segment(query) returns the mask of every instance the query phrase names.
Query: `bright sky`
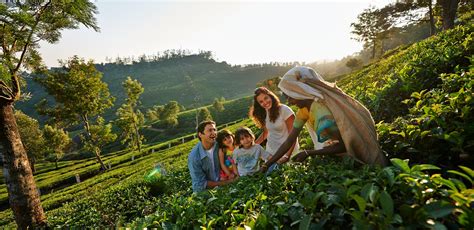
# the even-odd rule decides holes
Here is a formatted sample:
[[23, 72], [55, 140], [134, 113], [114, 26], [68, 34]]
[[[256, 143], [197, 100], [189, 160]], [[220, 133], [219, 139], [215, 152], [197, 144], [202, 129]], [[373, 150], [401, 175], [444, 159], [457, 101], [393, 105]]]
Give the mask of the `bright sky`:
[[245, 64], [277, 61], [282, 62], [292, 61], [309, 62], [338, 59], [361, 50], [362, 44], [352, 39], [350, 23], [355, 22], [358, 14], [371, 5], [379, 7], [391, 2], [391, 0], [335, 0], [291, 1], [266, 1], [262, 0], [246, 1], [196, 1], [122, 0], [95, 0], [99, 13], [96, 18], [102, 31], [96, 32], [84, 28], [64, 31], [61, 40], [56, 44], [42, 43], [40, 51], [47, 66], [58, 66], [58, 59], [66, 59], [74, 55], [104, 63], [106, 57], [112, 58], [155, 54], [168, 49], [188, 49], [194, 52], [201, 50], [212, 51], [218, 61], [225, 61], [231, 64]]

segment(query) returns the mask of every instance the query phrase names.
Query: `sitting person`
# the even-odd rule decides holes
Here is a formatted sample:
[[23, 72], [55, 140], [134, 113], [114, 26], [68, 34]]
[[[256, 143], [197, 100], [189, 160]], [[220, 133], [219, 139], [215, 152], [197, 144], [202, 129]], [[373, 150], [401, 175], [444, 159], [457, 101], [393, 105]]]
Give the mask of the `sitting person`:
[[218, 132], [217, 137], [217, 143], [219, 147], [218, 158], [219, 156], [219, 161], [221, 169], [220, 174], [220, 180], [232, 179], [237, 176], [239, 176], [237, 171], [237, 167], [232, 157], [232, 153], [235, 149], [234, 140], [234, 135], [228, 130], [225, 129]]
[[200, 141], [194, 147], [191, 151], [188, 157], [188, 166], [192, 181], [192, 187], [194, 192], [199, 192], [204, 190], [207, 188], [213, 188], [217, 186], [224, 185], [233, 182], [234, 179], [232, 179], [221, 181], [219, 177], [220, 166], [218, 160], [218, 146], [216, 142], [216, 135], [217, 133], [215, 121], [203, 121], [198, 126], [197, 131], [197, 135]]
[[259, 144], [255, 144], [255, 137], [253, 133], [250, 129], [246, 127], [242, 127], [237, 130], [235, 135], [236, 139], [236, 144], [240, 147], [234, 150], [233, 154], [233, 158], [235, 161], [237, 166], [237, 170], [240, 176], [251, 175], [259, 170], [260, 166], [260, 159], [264, 160], [266, 161], [270, 156]]
[[385, 157], [382, 153], [377, 139], [377, 135], [374, 122], [370, 113], [361, 103], [346, 94], [334, 85], [327, 82], [318, 74], [313, 69], [306, 67], [295, 67], [284, 75], [278, 86], [288, 99], [288, 103], [296, 105], [299, 109], [296, 115], [292, 130], [286, 140], [278, 149], [271, 159], [262, 166], [261, 171], [263, 172], [284, 155], [294, 144], [305, 123], [315, 147], [315, 150], [306, 150], [297, 154], [292, 160], [303, 161], [309, 156], [322, 155], [350, 156], [356, 161], [364, 164], [379, 165], [386, 165]]

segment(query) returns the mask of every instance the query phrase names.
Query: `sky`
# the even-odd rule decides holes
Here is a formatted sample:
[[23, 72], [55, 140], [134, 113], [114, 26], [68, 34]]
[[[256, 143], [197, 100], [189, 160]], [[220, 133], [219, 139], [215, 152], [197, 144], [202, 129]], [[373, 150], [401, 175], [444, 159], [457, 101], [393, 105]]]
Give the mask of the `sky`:
[[233, 65], [275, 62], [310, 62], [339, 59], [362, 50], [362, 44], [353, 39], [350, 24], [356, 21], [357, 15], [370, 6], [380, 7], [391, 2], [391, 0], [332, 0], [280, 1], [258, 0], [233, 1], [227, 0], [216, 1], [190, 0], [186, 1], [180, 0], [171, 1], [155, 0], [93, 0], [100, 12], [96, 16], [100, 33], [83, 27], [79, 29], [63, 31], [61, 40], [56, 44], [41, 43], [40, 51], [47, 67], [59, 66], [58, 60], [64, 60], [74, 55], [93, 60], [98, 63], [105, 62], [106, 57], [114, 59], [118, 56], [123, 57], [137, 57], [143, 54], [150, 55], [169, 49], [186, 49], [196, 53], [200, 50], [212, 51], [216, 59]]

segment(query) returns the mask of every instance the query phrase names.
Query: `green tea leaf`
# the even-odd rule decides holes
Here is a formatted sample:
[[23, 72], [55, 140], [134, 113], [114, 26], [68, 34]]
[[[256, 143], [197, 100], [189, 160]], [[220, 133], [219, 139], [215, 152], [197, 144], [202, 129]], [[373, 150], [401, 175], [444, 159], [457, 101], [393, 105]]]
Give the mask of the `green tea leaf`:
[[394, 209], [394, 205], [393, 200], [389, 194], [385, 190], [381, 193], [380, 197], [380, 201], [382, 208], [383, 211], [386, 216], [390, 217], [393, 215]]
[[390, 159], [390, 160], [394, 166], [398, 167], [400, 169], [404, 172], [406, 173], [410, 173], [411, 171], [411, 170], [408, 164], [408, 160], [403, 160], [396, 158], [395, 158]]
[[361, 196], [357, 195], [356, 196], [355, 194], [351, 196], [356, 202], [358, 206], [360, 211], [363, 212], [365, 211], [366, 206], [366, 202]]

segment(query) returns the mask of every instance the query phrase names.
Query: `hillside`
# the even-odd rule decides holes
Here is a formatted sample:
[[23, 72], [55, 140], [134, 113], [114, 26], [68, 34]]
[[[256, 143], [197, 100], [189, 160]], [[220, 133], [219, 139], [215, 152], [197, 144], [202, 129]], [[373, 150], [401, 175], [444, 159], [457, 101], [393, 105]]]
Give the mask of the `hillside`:
[[[214, 98], [236, 99], [245, 96], [250, 95], [258, 82], [271, 77], [280, 76], [286, 72], [291, 66], [264, 65], [240, 66], [232, 66], [224, 62], [217, 62], [212, 58], [202, 55], [188, 55], [185, 56], [149, 62], [135, 62], [131, 64], [117, 64], [113, 63], [103, 64], [97, 64], [96, 68], [103, 73], [103, 81], [108, 84], [111, 94], [116, 97], [115, 106], [107, 112], [105, 117], [111, 119], [114, 115], [117, 107], [123, 103], [126, 95], [121, 84], [127, 76], [131, 76], [141, 82], [145, 90], [141, 96], [142, 110], [157, 105], [165, 104], [174, 99], [186, 107], [199, 107], [213, 102]], [[32, 94], [31, 100], [17, 103], [16, 107], [32, 117], [38, 117], [33, 106], [48, 95], [31, 77], [26, 77], [26, 91]]]
[[[204, 228], [283, 228], [322, 229], [326, 228], [385, 229], [401, 228], [406, 229], [474, 229], [473, 155], [474, 115], [472, 109], [474, 105], [473, 89], [474, 83], [473, 26], [461, 26], [415, 44], [394, 50], [383, 58], [359, 71], [346, 76], [338, 85], [366, 105], [375, 117], [382, 147], [391, 160], [391, 165], [384, 168], [357, 165], [349, 159], [342, 160], [329, 157], [316, 157], [303, 164], [289, 164], [267, 177], [259, 175], [239, 179], [236, 183], [198, 194], [192, 194], [189, 174], [186, 164], [187, 154], [197, 141], [191, 134], [168, 142], [146, 146], [142, 154], [125, 150], [113, 153], [104, 160], [111, 163], [112, 169], [102, 173], [97, 173], [99, 166], [91, 159], [80, 161], [62, 162], [62, 168], [58, 171], [52, 170], [52, 165], [39, 166], [40, 172], [35, 176], [40, 188], [47, 192], [41, 197], [50, 224], [59, 227], [87, 226], [94, 227], [115, 227], [176, 229], [200, 226]], [[166, 174], [160, 174], [155, 181], [145, 181], [144, 177], [157, 162], [170, 171]], [[11, 210], [5, 209], [0, 215], [2, 225], [13, 225]], [[238, 123], [220, 126], [233, 130], [243, 125], [252, 126], [251, 121], [245, 120]], [[181, 114], [183, 121], [191, 121], [192, 115], [190, 111]], [[75, 184], [74, 175], [77, 171], [85, 180]], [[1, 200], [6, 201], [5, 187], [1, 187]], [[304, 133], [300, 139], [302, 146], [308, 136]]]

